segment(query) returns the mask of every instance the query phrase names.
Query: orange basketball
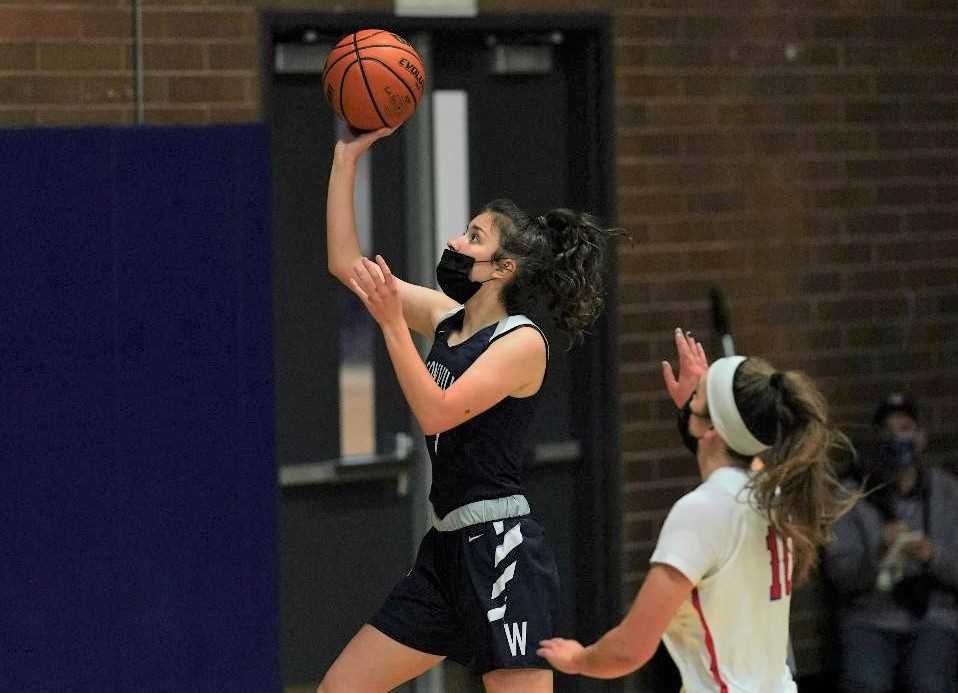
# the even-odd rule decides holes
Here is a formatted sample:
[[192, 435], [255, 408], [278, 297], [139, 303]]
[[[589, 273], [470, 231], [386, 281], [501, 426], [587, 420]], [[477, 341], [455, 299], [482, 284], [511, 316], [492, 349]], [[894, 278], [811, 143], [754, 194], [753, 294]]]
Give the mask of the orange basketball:
[[364, 29], [349, 35], [340, 40], [326, 58], [323, 73], [323, 84], [326, 97], [335, 112], [353, 128], [366, 131], [398, 126], [412, 116], [423, 96], [426, 76], [421, 58], [411, 44], [401, 37], [386, 30]]

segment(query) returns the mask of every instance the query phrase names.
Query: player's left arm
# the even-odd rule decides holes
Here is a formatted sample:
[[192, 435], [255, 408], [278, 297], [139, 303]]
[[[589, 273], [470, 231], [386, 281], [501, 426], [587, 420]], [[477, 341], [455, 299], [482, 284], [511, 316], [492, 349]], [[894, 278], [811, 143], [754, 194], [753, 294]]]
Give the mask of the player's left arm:
[[543, 337], [533, 328], [519, 328], [497, 339], [467, 370], [452, 386], [444, 390], [436, 384], [423, 363], [412, 341], [403, 311], [399, 285], [382, 256], [377, 256], [376, 263], [364, 258], [354, 267], [350, 286], [380, 326], [395, 371], [406, 399], [424, 433], [430, 435], [446, 431], [483, 412], [509, 395], [524, 393], [541, 381], [545, 369], [546, 349]]
[[538, 653], [549, 661], [556, 668], [567, 673], [606, 679], [620, 677], [639, 669], [651, 659], [668, 625], [683, 602], [688, 599], [694, 586], [680, 571], [667, 564], [657, 563], [652, 566], [629, 612], [619, 625], [609, 631], [595, 643], [585, 648], [574, 641], [557, 638], [541, 641]]
[[428, 435], [444, 432], [455, 427], [485, 411], [505, 398], [533, 387], [542, 379], [545, 366], [545, 343], [537, 330], [530, 328], [519, 328], [499, 338], [446, 390], [441, 389], [434, 381], [417, 352], [407, 329], [398, 325], [383, 325], [386, 346], [405, 397], [423, 432]]

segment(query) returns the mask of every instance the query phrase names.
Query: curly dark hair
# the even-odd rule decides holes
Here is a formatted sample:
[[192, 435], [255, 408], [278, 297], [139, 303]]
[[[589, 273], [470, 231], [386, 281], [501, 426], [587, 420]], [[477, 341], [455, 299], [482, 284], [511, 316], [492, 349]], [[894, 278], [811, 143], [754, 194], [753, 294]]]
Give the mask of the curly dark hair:
[[508, 257], [516, 261], [517, 267], [511, 281], [503, 289], [502, 300], [509, 314], [524, 313], [544, 298], [549, 309], [554, 314], [557, 326], [570, 337], [571, 343], [577, 343], [602, 311], [604, 285], [602, 273], [608, 238], [614, 232], [599, 225], [598, 220], [591, 215], [564, 208], [555, 209], [537, 217], [531, 216], [509, 199], [496, 199], [484, 206], [482, 211], [491, 213], [500, 237], [499, 249], [492, 259], [497, 261]]

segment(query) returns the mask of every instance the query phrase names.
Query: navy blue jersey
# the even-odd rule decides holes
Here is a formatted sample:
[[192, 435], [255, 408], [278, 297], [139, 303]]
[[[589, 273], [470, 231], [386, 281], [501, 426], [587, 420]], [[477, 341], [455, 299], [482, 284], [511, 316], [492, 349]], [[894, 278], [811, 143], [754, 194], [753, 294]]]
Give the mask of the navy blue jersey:
[[[425, 437], [432, 464], [432, 486], [429, 497], [439, 518], [456, 508], [471, 502], [523, 493], [523, 461], [528, 453], [535, 410], [541, 389], [536, 394], [525, 398], [507, 397], [482, 413], [447, 431]], [[446, 390], [474, 363], [493, 341], [516, 329], [531, 326], [545, 336], [537, 326], [523, 315], [510, 316], [477, 332], [461, 344], [449, 346], [447, 341], [450, 334], [462, 328], [464, 309], [460, 309], [440, 320], [436, 329], [434, 342], [427, 359], [427, 368], [439, 386]]]

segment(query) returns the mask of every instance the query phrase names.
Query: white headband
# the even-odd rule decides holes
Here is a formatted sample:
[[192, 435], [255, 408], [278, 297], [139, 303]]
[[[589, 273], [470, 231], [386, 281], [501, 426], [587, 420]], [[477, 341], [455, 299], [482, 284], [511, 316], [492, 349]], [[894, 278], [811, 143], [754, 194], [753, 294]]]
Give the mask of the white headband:
[[716, 360], [709, 368], [707, 376], [707, 400], [710, 418], [721, 437], [732, 450], [743, 455], [753, 456], [771, 447], [757, 440], [746, 426], [735, 403], [733, 386], [735, 373], [740, 364], [747, 359], [743, 356], [732, 356]]

